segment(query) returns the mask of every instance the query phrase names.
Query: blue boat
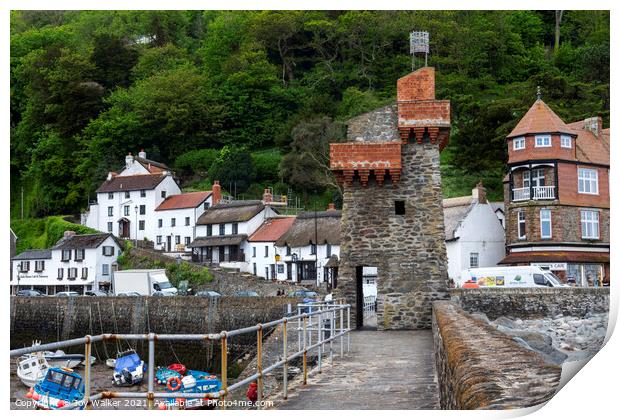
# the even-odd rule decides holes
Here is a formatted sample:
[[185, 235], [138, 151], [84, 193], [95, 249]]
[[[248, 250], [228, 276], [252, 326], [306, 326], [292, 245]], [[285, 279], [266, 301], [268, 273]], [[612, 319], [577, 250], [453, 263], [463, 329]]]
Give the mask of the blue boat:
[[146, 369], [146, 365], [140, 358], [134, 350], [129, 350], [119, 354], [116, 360], [113, 375], [113, 381], [116, 386], [131, 386], [142, 382]]
[[165, 385], [171, 377], [182, 378], [182, 374], [177, 371], [164, 367], [159, 367], [156, 371], [155, 378], [156, 376], [156, 382], [159, 384]]
[[[169, 379], [167, 385], [167, 392], [196, 393], [213, 393], [221, 390], [222, 385], [216, 376], [204, 371], [188, 370], [185, 376], [181, 379]], [[171, 398], [167, 398], [168, 407], [182, 407], [186, 409], [199, 409], [214, 408], [216, 399], [184, 398]]]
[[[84, 384], [81, 376], [69, 368], [62, 368], [52, 367], [48, 371], [44, 379], [35, 385], [27, 395], [33, 400], [36, 408], [53, 410], [60, 409], [74, 403], [83, 401], [84, 397]], [[70, 409], [83, 409], [84, 405], [80, 403]]]

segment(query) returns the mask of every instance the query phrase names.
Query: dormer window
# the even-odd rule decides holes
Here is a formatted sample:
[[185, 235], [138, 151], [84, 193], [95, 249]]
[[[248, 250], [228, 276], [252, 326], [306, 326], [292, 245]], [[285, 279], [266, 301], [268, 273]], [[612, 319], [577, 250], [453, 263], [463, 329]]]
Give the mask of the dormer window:
[[520, 150], [525, 149], [525, 138], [523, 137], [513, 138], [513, 150]]
[[114, 198], [114, 194], [113, 192], [109, 192], [108, 195], [108, 199], [110, 199], [110, 200]]
[[566, 135], [562, 135], [561, 138], [561, 148], [568, 148], [568, 149], [572, 148], [572, 139], [571, 137]]
[[551, 136], [547, 134], [545, 135], [537, 135], [535, 138], [535, 147], [551, 147]]

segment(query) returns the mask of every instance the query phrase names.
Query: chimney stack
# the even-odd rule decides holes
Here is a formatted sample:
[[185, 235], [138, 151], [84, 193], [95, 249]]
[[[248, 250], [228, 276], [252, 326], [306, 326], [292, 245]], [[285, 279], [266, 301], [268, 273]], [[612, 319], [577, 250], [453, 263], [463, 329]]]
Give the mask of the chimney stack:
[[133, 164], [134, 160], [133, 156], [131, 152], [130, 151], [126, 157], [126, 167], [128, 168]]
[[265, 188], [264, 190], [263, 197], [263, 202], [264, 204], [268, 204], [272, 202], [273, 200], [273, 196], [270, 189], [269, 188]]
[[222, 198], [221, 193], [221, 187], [219, 183], [219, 180], [215, 180], [213, 183], [212, 188], [212, 205], [216, 205], [221, 199]]
[[597, 138], [599, 137], [602, 130], [602, 118], [600, 117], [592, 117], [584, 120], [584, 129], [592, 132]]
[[335, 206], [334, 203], [329, 203], [327, 209], [327, 211], [331, 211], [335, 210]]
[[139, 157], [143, 159], [146, 159], [146, 151], [145, 153], [144, 149], [141, 149], [140, 153], [139, 151]]
[[69, 231], [65, 231], [63, 236], [64, 238], [68, 238], [76, 235], [76, 233], [75, 231], [71, 231], [67, 230]]
[[486, 204], [487, 202], [486, 193], [486, 189], [483, 185], [481, 180], [472, 191], [472, 196], [475, 201], [476, 201], [480, 204]]

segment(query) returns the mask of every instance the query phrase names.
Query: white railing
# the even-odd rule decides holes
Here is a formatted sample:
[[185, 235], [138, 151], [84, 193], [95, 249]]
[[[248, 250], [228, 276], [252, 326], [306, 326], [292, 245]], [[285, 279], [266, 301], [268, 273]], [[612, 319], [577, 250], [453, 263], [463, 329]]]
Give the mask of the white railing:
[[[542, 186], [540, 187], [533, 187], [533, 200], [550, 200], [555, 199], [555, 186]], [[524, 188], [513, 188], [513, 201], [521, 201], [530, 200], [530, 187]]]
[[376, 298], [375, 294], [370, 296], [364, 296], [364, 305], [363, 309], [364, 319], [368, 318], [374, 315], [376, 311]]

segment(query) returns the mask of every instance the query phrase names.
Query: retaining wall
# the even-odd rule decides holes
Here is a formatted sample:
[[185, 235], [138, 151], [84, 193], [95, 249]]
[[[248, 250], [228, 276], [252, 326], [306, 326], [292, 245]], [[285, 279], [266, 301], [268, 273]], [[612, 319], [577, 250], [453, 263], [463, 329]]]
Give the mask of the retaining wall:
[[533, 406], [549, 400], [557, 390], [561, 374], [561, 367], [548, 364], [536, 353], [520, 346], [508, 336], [498, 331], [484, 322], [472, 317], [460, 308], [457, 303], [448, 301], [435, 301], [433, 305], [432, 327], [433, 329], [435, 357], [440, 394], [441, 409], [512, 409]]

